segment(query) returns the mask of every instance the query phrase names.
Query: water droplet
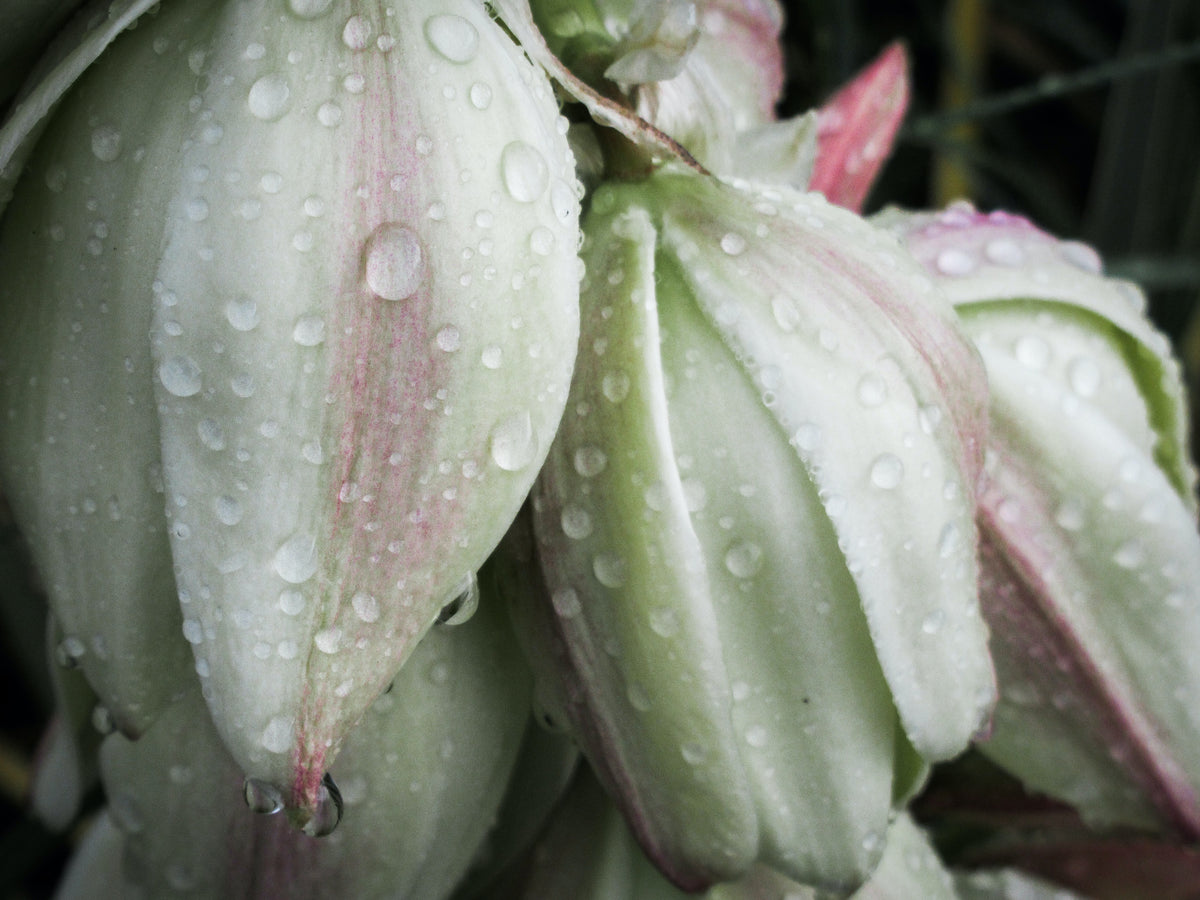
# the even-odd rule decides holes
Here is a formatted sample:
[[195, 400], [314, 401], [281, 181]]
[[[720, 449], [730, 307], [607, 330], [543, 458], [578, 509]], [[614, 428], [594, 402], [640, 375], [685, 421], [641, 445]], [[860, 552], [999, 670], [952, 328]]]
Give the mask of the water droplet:
[[948, 276], [960, 276], [967, 275], [976, 268], [976, 259], [966, 251], [956, 248], [949, 248], [940, 252], [936, 258], [935, 265], [939, 272]]
[[439, 348], [446, 352], [453, 352], [458, 350], [461, 345], [461, 338], [459, 330], [455, 326], [447, 325], [439, 330], [435, 336], [435, 340]]
[[342, 819], [344, 804], [339, 790], [330, 775], [326, 772], [318, 789], [316, 807], [311, 817], [302, 827], [303, 832], [311, 837], [323, 837], [332, 833], [337, 827]]
[[607, 373], [602, 380], [602, 392], [609, 401], [615, 403], [621, 403], [628, 395], [631, 385], [629, 376], [621, 371]]
[[159, 366], [158, 373], [160, 381], [168, 392], [179, 397], [191, 397], [201, 390], [201, 371], [196, 362], [187, 356], [179, 355], [164, 360]]
[[333, 0], [288, 0], [289, 8], [293, 14], [302, 19], [315, 19], [327, 13], [332, 6]]
[[804, 422], [799, 425], [793, 435], [791, 442], [797, 449], [807, 452], [815, 449], [820, 443], [822, 433], [819, 426], [811, 422]]
[[359, 592], [352, 597], [352, 605], [358, 618], [364, 622], [371, 623], [378, 621], [380, 617], [380, 604], [374, 596]]
[[1060, 504], [1055, 514], [1055, 520], [1061, 527], [1068, 531], [1078, 531], [1085, 525], [1085, 513], [1082, 505], [1076, 500], [1068, 498]]
[[1146, 556], [1145, 547], [1139, 539], [1131, 539], [1119, 545], [1113, 557], [1117, 565], [1124, 569], [1134, 569], [1139, 567], [1144, 563]]
[[1102, 272], [1103, 266], [1101, 259], [1095, 250], [1086, 244], [1076, 241], [1065, 241], [1060, 244], [1060, 252], [1064, 260], [1073, 266], [1085, 271], [1098, 274]]
[[669, 607], [660, 607], [649, 611], [648, 619], [651, 630], [661, 637], [670, 638], [678, 633], [680, 626], [678, 615], [676, 611]]
[[1004, 238], [990, 240], [985, 246], [984, 253], [989, 261], [998, 265], [1013, 267], [1021, 265], [1024, 261], [1024, 252], [1014, 241]]
[[731, 232], [725, 234], [720, 240], [721, 249], [728, 255], [733, 256], [739, 255], [745, 251], [746, 247], [746, 239], [739, 234]]
[[293, 339], [299, 346], [317, 346], [324, 342], [325, 336], [325, 321], [320, 315], [301, 316], [296, 322], [293, 331]]
[[317, 649], [323, 653], [330, 655], [336, 654], [340, 648], [343, 634], [341, 628], [332, 627], [316, 632], [313, 637], [313, 642]]
[[330, 128], [336, 127], [341, 121], [343, 114], [341, 107], [335, 103], [330, 101], [322, 104], [317, 111], [317, 119], [320, 124], [325, 127]]
[[555, 591], [551, 597], [552, 604], [558, 616], [562, 618], [572, 618], [578, 615], [582, 610], [581, 601], [576, 591], [569, 587], [563, 587]]
[[278, 716], [271, 719], [262, 734], [260, 741], [263, 747], [271, 753], [285, 753], [291, 748], [293, 737], [293, 721], [290, 717]]
[[502, 348], [496, 345], [490, 345], [481, 351], [480, 359], [485, 368], [493, 370], [498, 369], [502, 363], [503, 357], [503, 352]]
[[248, 94], [247, 103], [251, 112], [256, 118], [266, 121], [275, 121], [282, 117], [290, 108], [291, 92], [287, 79], [281, 74], [273, 73], [261, 77], [254, 82]]
[[246, 332], [255, 328], [259, 322], [257, 303], [251, 298], [244, 295], [229, 301], [226, 305], [225, 312], [227, 320], [234, 329], [241, 332]]
[[921, 628], [923, 633], [930, 635], [938, 633], [941, 629], [945, 621], [946, 617], [945, 611], [941, 609], [936, 609], [927, 614], [922, 621]]
[[725, 551], [725, 567], [734, 578], [753, 578], [762, 567], [763, 554], [762, 547], [752, 541], [738, 541]]
[[704, 762], [707, 757], [707, 753], [703, 745], [695, 742], [687, 742], [681, 745], [680, 749], [682, 757], [689, 765], [698, 765]]
[[486, 109], [491, 105], [493, 94], [491, 87], [485, 83], [481, 82], [476, 82], [469, 88], [469, 97], [470, 101], [475, 108], [482, 110]]
[[546, 190], [548, 183], [548, 167], [541, 153], [534, 147], [522, 141], [514, 141], [504, 146], [501, 156], [501, 174], [508, 193], [519, 202], [531, 202], [539, 198]]
[[266, 781], [249, 777], [244, 780], [243, 789], [243, 794], [246, 804], [253, 812], [263, 815], [274, 815], [281, 811], [284, 806], [282, 792]]
[[895, 455], [890, 453], [883, 453], [876, 457], [870, 469], [870, 479], [876, 487], [889, 490], [898, 487], [903, 478], [904, 468], [902, 461]]
[[522, 470], [531, 464], [538, 454], [539, 445], [529, 412], [523, 411], [500, 420], [492, 429], [490, 439], [490, 454], [497, 466], [506, 471], [516, 472]]
[[551, 188], [550, 198], [553, 211], [557, 219], [564, 224], [569, 220], [578, 207], [577, 197], [571, 187], [564, 181], [557, 179]]
[[769, 733], [767, 729], [760, 725], [754, 725], [747, 729], [744, 736], [747, 744], [752, 747], [761, 749], [767, 745], [769, 738]]
[[607, 465], [607, 456], [603, 450], [592, 445], [585, 445], [576, 450], [573, 460], [576, 472], [584, 478], [592, 478], [603, 472]]
[[72, 669], [77, 667], [86, 652], [86, 647], [82, 640], [76, 637], [67, 637], [57, 645], [55, 652], [55, 657], [57, 664], [66, 669]]
[[1035, 335], [1027, 335], [1018, 339], [1014, 347], [1014, 356], [1022, 364], [1036, 370], [1042, 369], [1048, 364], [1051, 354], [1050, 344], [1042, 337]]
[[206, 418], [197, 423], [198, 436], [205, 447], [211, 450], [218, 451], [225, 448], [225, 436], [222, 428], [216, 421], [210, 418]]
[[421, 242], [414, 231], [395, 222], [385, 222], [373, 231], [367, 240], [364, 265], [367, 287], [385, 300], [403, 300], [415, 294], [425, 274], [424, 255], [421, 246]]
[[920, 406], [918, 413], [918, 420], [922, 431], [926, 434], [932, 434], [936, 431], [942, 420], [943, 415], [942, 410], [937, 405], [930, 404]]
[[351, 17], [346, 21], [342, 36], [343, 41], [348, 48], [355, 51], [361, 51], [368, 46], [372, 29], [369, 21], [364, 16], [356, 15]]
[[470, 620], [478, 608], [480, 596], [478, 580], [475, 573], [469, 573], [459, 584], [452, 593], [449, 601], [444, 604], [437, 617], [436, 624], [454, 626], [462, 624]]
[[464, 18], [451, 14], [433, 15], [425, 21], [424, 30], [426, 37], [433, 48], [446, 59], [459, 64], [466, 63], [475, 57], [479, 44], [479, 35], [474, 26]]
[[868, 373], [859, 380], [856, 391], [859, 403], [866, 408], [878, 407], [884, 403], [888, 395], [887, 385], [879, 375], [872, 373]]
[[285, 581], [292, 584], [299, 584], [308, 580], [316, 573], [318, 566], [318, 557], [315, 537], [301, 533], [291, 537], [280, 546], [274, 557], [274, 567], [278, 575]]
[[789, 333], [794, 332], [801, 320], [800, 312], [793, 298], [787, 295], [780, 294], [775, 296], [771, 302], [772, 312], [776, 322], [780, 329]]
[[605, 552], [596, 555], [593, 560], [593, 572], [598, 581], [604, 586], [615, 589], [620, 587], [625, 583], [626, 575], [626, 568], [624, 560], [615, 553]]
[[532, 251], [537, 255], [546, 256], [550, 255], [555, 245], [555, 237], [553, 233], [550, 229], [543, 226], [539, 226], [532, 231], [529, 238], [529, 244]]
[[242, 505], [233, 497], [226, 495], [221, 495], [214, 500], [214, 508], [219, 521], [228, 526], [236, 525], [241, 519], [243, 515]]
[[560, 519], [563, 533], [569, 538], [576, 540], [584, 539], [591, 535], [593, 528], [590, 516], [587, 511], [577, 505], [568, 505], [563, 508]]
[[962, 534], [956, 523], [950, 522], [944, 526], [939, 535], [937, 547], [940, 558], [948, 558], [954, 555], [962, 546]]
[[94, 129], [91, 136], [91, 148], [93, 153], [101, 162], [112, 162], [120, 155], [121, 145], [121, 133], [110, 126], [101, 126]]

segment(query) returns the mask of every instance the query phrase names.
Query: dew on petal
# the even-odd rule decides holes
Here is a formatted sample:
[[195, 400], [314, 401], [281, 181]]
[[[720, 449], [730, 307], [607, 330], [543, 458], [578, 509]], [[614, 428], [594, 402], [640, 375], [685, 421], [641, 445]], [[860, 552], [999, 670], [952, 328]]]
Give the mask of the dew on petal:
[[536, 200], [545, 192], [548, 185], [549, 175], [547, 164], [541, 153], [533, 146], [522, 141], [513, 141], [505, 146], [501, 154], [501, 173], [507, 192], [518, 202], [527, 203]]
[[479, 45], [479, 36], [475, 27], [461, 16], [450, 14], [433, 15], [424, 23], [424, 32], [431, 46], [441, 55], [452, 62], [461, 64], [468, 62], [476, 56]]
[[405, 226], [389, 221], [376, 228], [366, 243], [364, 268], [366, 284], [379, 297], [393, 301], [405, 299], [413, 295], [420, 285], [424, 275], [424, 257], [422, 245], [416, 233]]

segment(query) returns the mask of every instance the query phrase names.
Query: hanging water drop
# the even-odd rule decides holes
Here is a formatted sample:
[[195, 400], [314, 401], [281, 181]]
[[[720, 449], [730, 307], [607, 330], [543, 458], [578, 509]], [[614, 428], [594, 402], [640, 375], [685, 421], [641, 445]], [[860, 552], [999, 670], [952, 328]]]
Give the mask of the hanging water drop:
[[318, 789], [316, 807], [308, 821], [302, 826], [303, 832], [311, 837], [323, 837], [332, 833], [337, 827], [342, 819], [344, 806], [341, 794], [329, 773], [325, 773]]
[[284, 806], [282, 794], [277, 788], [267, 782], [260, 779], [247, 777], [244, 781], [243, 788], [243, 796], [247, 805], [253, 812], [263, 815], [274, 815], [281, 811]]
[[292, 584], [299, 584], [308, 580], [317, 572], [318, 560], [316, 541], [311, 535], [301, 533], [293, 536], [279, 547], [274, 558], [274, 567], [278, 575], [285, 581]]
[[436, 620], [437, 624], [452, 626], [460, 625], [470, 620], [478, 608], [480, 596], [478, 581], [476, 573], [468, 573], [452, 593], [450, 601], [444, 604]]

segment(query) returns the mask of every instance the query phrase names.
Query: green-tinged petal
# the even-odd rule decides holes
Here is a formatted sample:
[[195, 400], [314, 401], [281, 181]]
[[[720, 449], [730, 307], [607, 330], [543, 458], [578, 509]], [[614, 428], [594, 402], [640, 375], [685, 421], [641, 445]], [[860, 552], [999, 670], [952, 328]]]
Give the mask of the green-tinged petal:
[[11, 99], [28, 73], [31, 65], [47, 42], [80, 3], [80, 0], [8, 0], [0, 9], [0, 108]]
[[[566, 417], [532, 497], [537, 553], [546, 582], [512, 589], [519, 632], [537, 672], [539, 699], [553, 720], [573, 733], [649, 856], [678, 884], [689, 889], [742, 875], [758, 860], [801, 880], [847, 891], [865, 880], [878, 859], [893, 802], [907, 797], [924, 778], [924, 758], [960, 752], [988, 709], [993, 682], [974, 596], [973, 487], [979, 463], [979, 362], [932, 294], [927, 305], [907, 304], [906, 289], [927, 282], [893, 241], [811, 195], [732, 188], [697, 176], [661, 175], [640, 184], [601, 188], [589, 215], [580, 353]], [[911, 474], [884, 484], [870, 482], [887, 439]], [[919, 336], [931, 339], [920, 353], [907, 342]]]
[[1057, 241], [1014, 217], [955, 207], [937, 216], [891, 216], [917, 254], [948, 287], [989, 368], [992, 424], [986, 482], [979, 509], [983, 543], [983, 604], [990, 623], [1001, 693], [991, 738], [979, 748], [1036, 789], [1071, 802], [1092, 824], [1168, 828], [1193, 836], [1200, 830], [1200, 722], [1193, 700], [1200, 685], [1200, 537], [1196, 528], [1181, 386], [1166, 343], [1143, 316], [1141, 294], [1130, 285], [1102, 277], [1095, 254], [1081, 244]]
[[422, 898], [447, 896], [468, 867], [499, 805], [515, 761], [528, 714], [528, 680], [500, 606], [484, 601], [475, 617], [459, 629], [432, 634], [416, 651], [387, 694], [379, 698], [348, 738], [325, 786], [339, 793], [345, 819], [336, 832], [319, 841], [289, 827], [284, 816], [253, 816], [246, 802], [265, 812], [279, 808], [283, 798], [266, 784], [243, 781], [240, 768], [224, 749], [199, 696], [192, 694], [170, 709], [137, 743], [113, 735], [103, 748], [102, 762], [111, 813], [126, 834], [126, 873], [151, 898], [186, 890], [201, 898]]
[[[877, 653], [910, 741], [927, 758], [945, 758], [959, 752], [987, 714], [993, 688], [984, 627], [975, 600], [973, 491], [980, 458], [985, 417], [982, 369], [940, 298], [895, 242], [854, 216], [829, 205], [816, 195], [799, 195], [782, 189], [760, 190], [746, 203], [730, 188], [698, 179], [696, 189], [679, 189], [666, 211], [663, 241], [683, 262], [680, 271], [712, 326], [753, 379], [762, 399], [814, 481], [860, 596]], [[739, 297], [730, 285], [755, 284], [755, 291]]]
[[125, 835], [107, 812], [102, 812], [92, 823], [74, 852], [65, 873], [54, 894], [55, 900], [140, 900], [146, 895], [126, 882], [124, 870]]
[[[444, 606], [464, 590], [515, 514], [549, 445], [564, 404], [577, 336], [578, 208], [572, 160], [550, 85], [478, 3], [334, 6], [184, 5], [213, 13], [178, 35], [175, 6], [140, 23], [81, 80], [78, 99], [56, 119], [47, 164], [61, 150], [61, 166], [39, 177], [71, 199], [33, 232], [12, 214], [6, 251], [36, 260], [14, 285], [46, 336], [21, 334], [23, 352], [58, 366], [31, 386], [26, 369], [12, 368], [8, 408], [28, 417], [14, 435], [25, 455], [6, 465], [11, 479], [36, 476], [23, 519], [49, 536], [73, 521], [100, 522], [115, 507], [134, 534], [119, 539], [155, 561], [144, 565], [123, 548], [108, 563], [133, 579], [175, 579], [188, 641], [220, 731], [243, 770], [284, 790], [290, 803], [311, 813], [342, 737], [381, 691]], [[58, 578], [90, 579], [77, 558], [68, 575], [55, 557], [42, 567]], [[163, 497], [145, 486], [160, 438]], [[112, 471], [114, 489], [85, 493], [98, 471]], [[161, 632], [152, 618], [122, 641]], [[43, 555], [65, 552], [64, 542], [45, 537]], [[165, 501], [171, 550], [164, 551], [161, 511]], [[87, 362], [105, 376], [84, 384]], [[83, 627], [59, 611], [69, 635]], [[40, 452], [52, 437], [62, 455]]]
[[0, 130], [0, 213], [6, 206], [29, 154], [47, 122], [50, 113], [84, 71], [100, 56], [113, 40], [155, 4], [156, 0], [95, 0], [82, 12], [76, 15], [66, 30], [55, 40], [46, 57], [41, 60]]
[[1004, 869], [962, 873], [956, 873], [954, 877], [957, 896], [963, 900], [1083, 900], [1083, 897], [1064, 888], [1015, 869]]
[[[180, 638], [181, 623], [166, 531], [158, 426], [148, 334], [151, 321], [150, 291], [162, 226], [148, 211], [164, 205], [168, 194], [160, 173], [171, 166], [186, 131], [163, 114], [173, 108], [175, 94], [190, 91], [196, 76], [187, 67], [189, 39], [203, 37], [215, 4], [196, 2], [164, 9], [142, 32], [162, 38], [167, 51], [160, 53], [147, 41], [128, 41], [104, 56], [63, 105], [20, 186], [0, 229], [0, 303], [7, 324], [0, 336], [0, 460], [5, 492], [27, 541], [70, 650], [122, 731], [137, 735], [192, 678], [188, 647]], [[153, 142], [143, 122], [157, 123]]]

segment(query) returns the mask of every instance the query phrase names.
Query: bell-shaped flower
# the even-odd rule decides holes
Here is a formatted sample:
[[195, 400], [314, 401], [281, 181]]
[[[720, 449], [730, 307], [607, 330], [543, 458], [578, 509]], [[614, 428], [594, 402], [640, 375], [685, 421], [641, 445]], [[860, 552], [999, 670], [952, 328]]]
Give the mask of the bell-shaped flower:
[[1200, 831], [1200, 655], [1200, 537], [1196, 526], [1195, 477], [1186, 445], [1187, 425], [1180, 373], [1167, 341], [1146, 319], [1142, 292], [1127, 282], [1104, 276], [1096, 252], [1077, 242], [1056, 240], [1014, 215], [979, 213], [963, 203], [936, 215], [883, 214], [948, 294], [988, 365], [991, 423], [986, 480], [979, 507], [983, 579], [980, 599], [991, 628], [1001, 695], [990, 739], [979, 745], [984, 753], [1034, 788], [1075, 805], [1089, 823], [1174, 830], [1193, 839]]
[[[93, 897], [99, 884], [123, 889], [117, 896], [168, 897], [178, 893], [215, 900], [262, 898], [352, 898], [356, 900], [447, 897], [470, 865], [503, 799], [529, 718], [529, 675], [515, 645], [502, 607], [485, 597], [477, 615], [462, 627], [433, 633], [417, 648], [387, 693], [380, 696], [348, 737], [325, 785], [331, 799], [321, 814], [336, 818], [344, 804], [345, 822], [322, 841], [289, 827], [283, 815], [249, 815], [247, 802], [261, 813], [278, 813], [283, 799], [267, 785], [243, 780], [239, 764], [231, 758], [208, 717], [198, 689], [176, 703], [136, 742], [115, 733], [107, 739], [100, 756], [110, 815], [117, 833], [102, 824], [96, 852], [81, 854], [58, 897]], [[123, 872], [117, 883], [82, 877], [87, 872]]]
[[99, 54], [50, 119], [2, 222], [0, 300], [8, 323], [0, 347], [3, 476], [21, 525], [28, 533], [66, 635], [96, 664], [102, 697], [135, 734], [175, 695], [179, 630], [188, 640], [219, 731], [244, 772], [279, 789], [303, 819], [312, 814], [343, 736], [382, 690], [448, 602], [465, 592], [527, 493], [561, 416], [577, 341], [578, 206], [572, 160], [550, 84], [480, 4], [416, 2], [371, 11], [342, 1], [260, 4], [199, 0], [157, 8]]
[[877, 861], [893, 802], [907, 798], [927, 761], [954, 756], [986, 718], [994, 691], [984, 629], [975, 598], [974, 488], [982, 460], [984, 390], [982, 366], [929, 279], [891, 237], [813, 194], [724, 183], [697, 174], [662, 173], [639, 183], [606, 186], [596, 193], [586, 225], [583, 331], [567, 414], [533, 494], [533, 520], [544, 581], [509, 591], [547, 715], [575, 736], [650, 857], [679, 885], [689, 889], [739, 876], [760, 860], [801, 881], [845, 888], [863, 881]]

